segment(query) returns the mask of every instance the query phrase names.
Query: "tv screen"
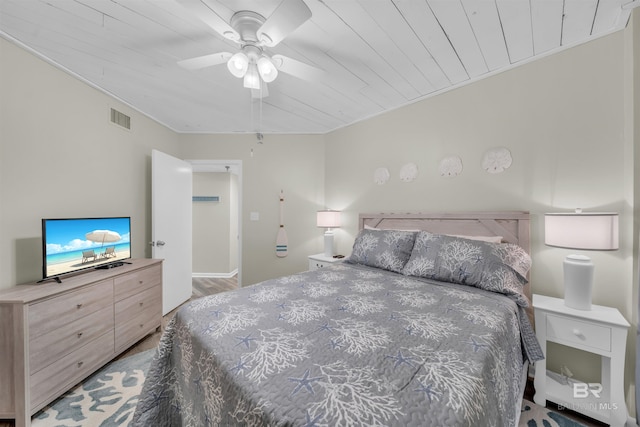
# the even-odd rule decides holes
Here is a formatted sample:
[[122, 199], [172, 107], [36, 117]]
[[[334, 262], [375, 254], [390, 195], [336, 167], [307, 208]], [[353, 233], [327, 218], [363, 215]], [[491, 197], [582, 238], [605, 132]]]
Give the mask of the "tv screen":
[[51, 278], [89, 268], [106, 268], [116, 265], [121, 265], [122, 261], [131, 257], [130, 230], [130, 217], [107, 217], [103, 218], [86, 218], [42, 219], [43, 257], [43, 279]]

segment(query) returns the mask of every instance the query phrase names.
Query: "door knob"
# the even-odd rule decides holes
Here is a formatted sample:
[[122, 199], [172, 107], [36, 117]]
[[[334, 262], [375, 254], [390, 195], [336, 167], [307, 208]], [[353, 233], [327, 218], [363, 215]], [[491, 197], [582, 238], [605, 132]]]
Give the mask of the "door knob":
[[156, 242], [156, 246], [164, 246], [165, 244], [165, 242], [161, 240], [159, 240]]

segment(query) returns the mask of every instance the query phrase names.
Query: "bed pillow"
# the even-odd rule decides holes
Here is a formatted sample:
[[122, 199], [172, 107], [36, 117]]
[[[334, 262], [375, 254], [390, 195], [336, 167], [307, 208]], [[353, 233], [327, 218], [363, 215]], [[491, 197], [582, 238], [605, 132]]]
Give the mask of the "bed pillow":
[[397, 272], [401, 272], [411, 255], [415, 239], [417, 232], [412, 231], [390, 230], [378, 230], [362, 229], [355, 240], [351, 254], [348, 260], [350, 262]]
[[416, 237], [412, 253], [402, 272], [404, 274], [472, 286], [490, 291], [512, 296], [518, 304], [526, 307], [530, 304], [522, 289], [527, 282], [526, 276], [531, 266], [531, 259], [527, 253], [517, 245], [506, 243], [494, 243], [472, 240], [451, 236], [420, 232]]

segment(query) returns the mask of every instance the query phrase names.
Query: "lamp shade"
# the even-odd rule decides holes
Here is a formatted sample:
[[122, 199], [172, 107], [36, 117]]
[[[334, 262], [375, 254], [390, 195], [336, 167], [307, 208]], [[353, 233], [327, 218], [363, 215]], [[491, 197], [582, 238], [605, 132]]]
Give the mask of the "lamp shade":
[[609, 212], [589, 213], [577, 212], [573, 213], [545, 213], [545, 245], [573, 249], [594, 250], [615, 250], [619, 248], [618, 233], [618, 214]]
[[325, 228], [335, 228], [340, 227], [340, 211], [327, 210], [317, 211], [317, 226]]

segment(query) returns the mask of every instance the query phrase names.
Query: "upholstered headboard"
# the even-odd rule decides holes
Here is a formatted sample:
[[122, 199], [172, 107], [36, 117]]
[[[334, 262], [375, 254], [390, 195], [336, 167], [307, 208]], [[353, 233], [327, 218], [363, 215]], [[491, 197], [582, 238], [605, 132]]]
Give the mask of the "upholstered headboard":
[[[517, 244], [530, 254], [530, 218], [528, 212], [520, 211], [498, 211], [494, 212], [429, 213], [394, 213], [360, 214], [359, 219], [359, 230], [366, 226], [384, 229], [422, 230], [434, 233], [467, 236], [502, 236], [504, 242]], [[528, 283], [524, 288], [525, 295], [531, 300], [531, 287]], [[533, 311], [530, 307], [528, 311], [530, 319], [533, 323]]]

